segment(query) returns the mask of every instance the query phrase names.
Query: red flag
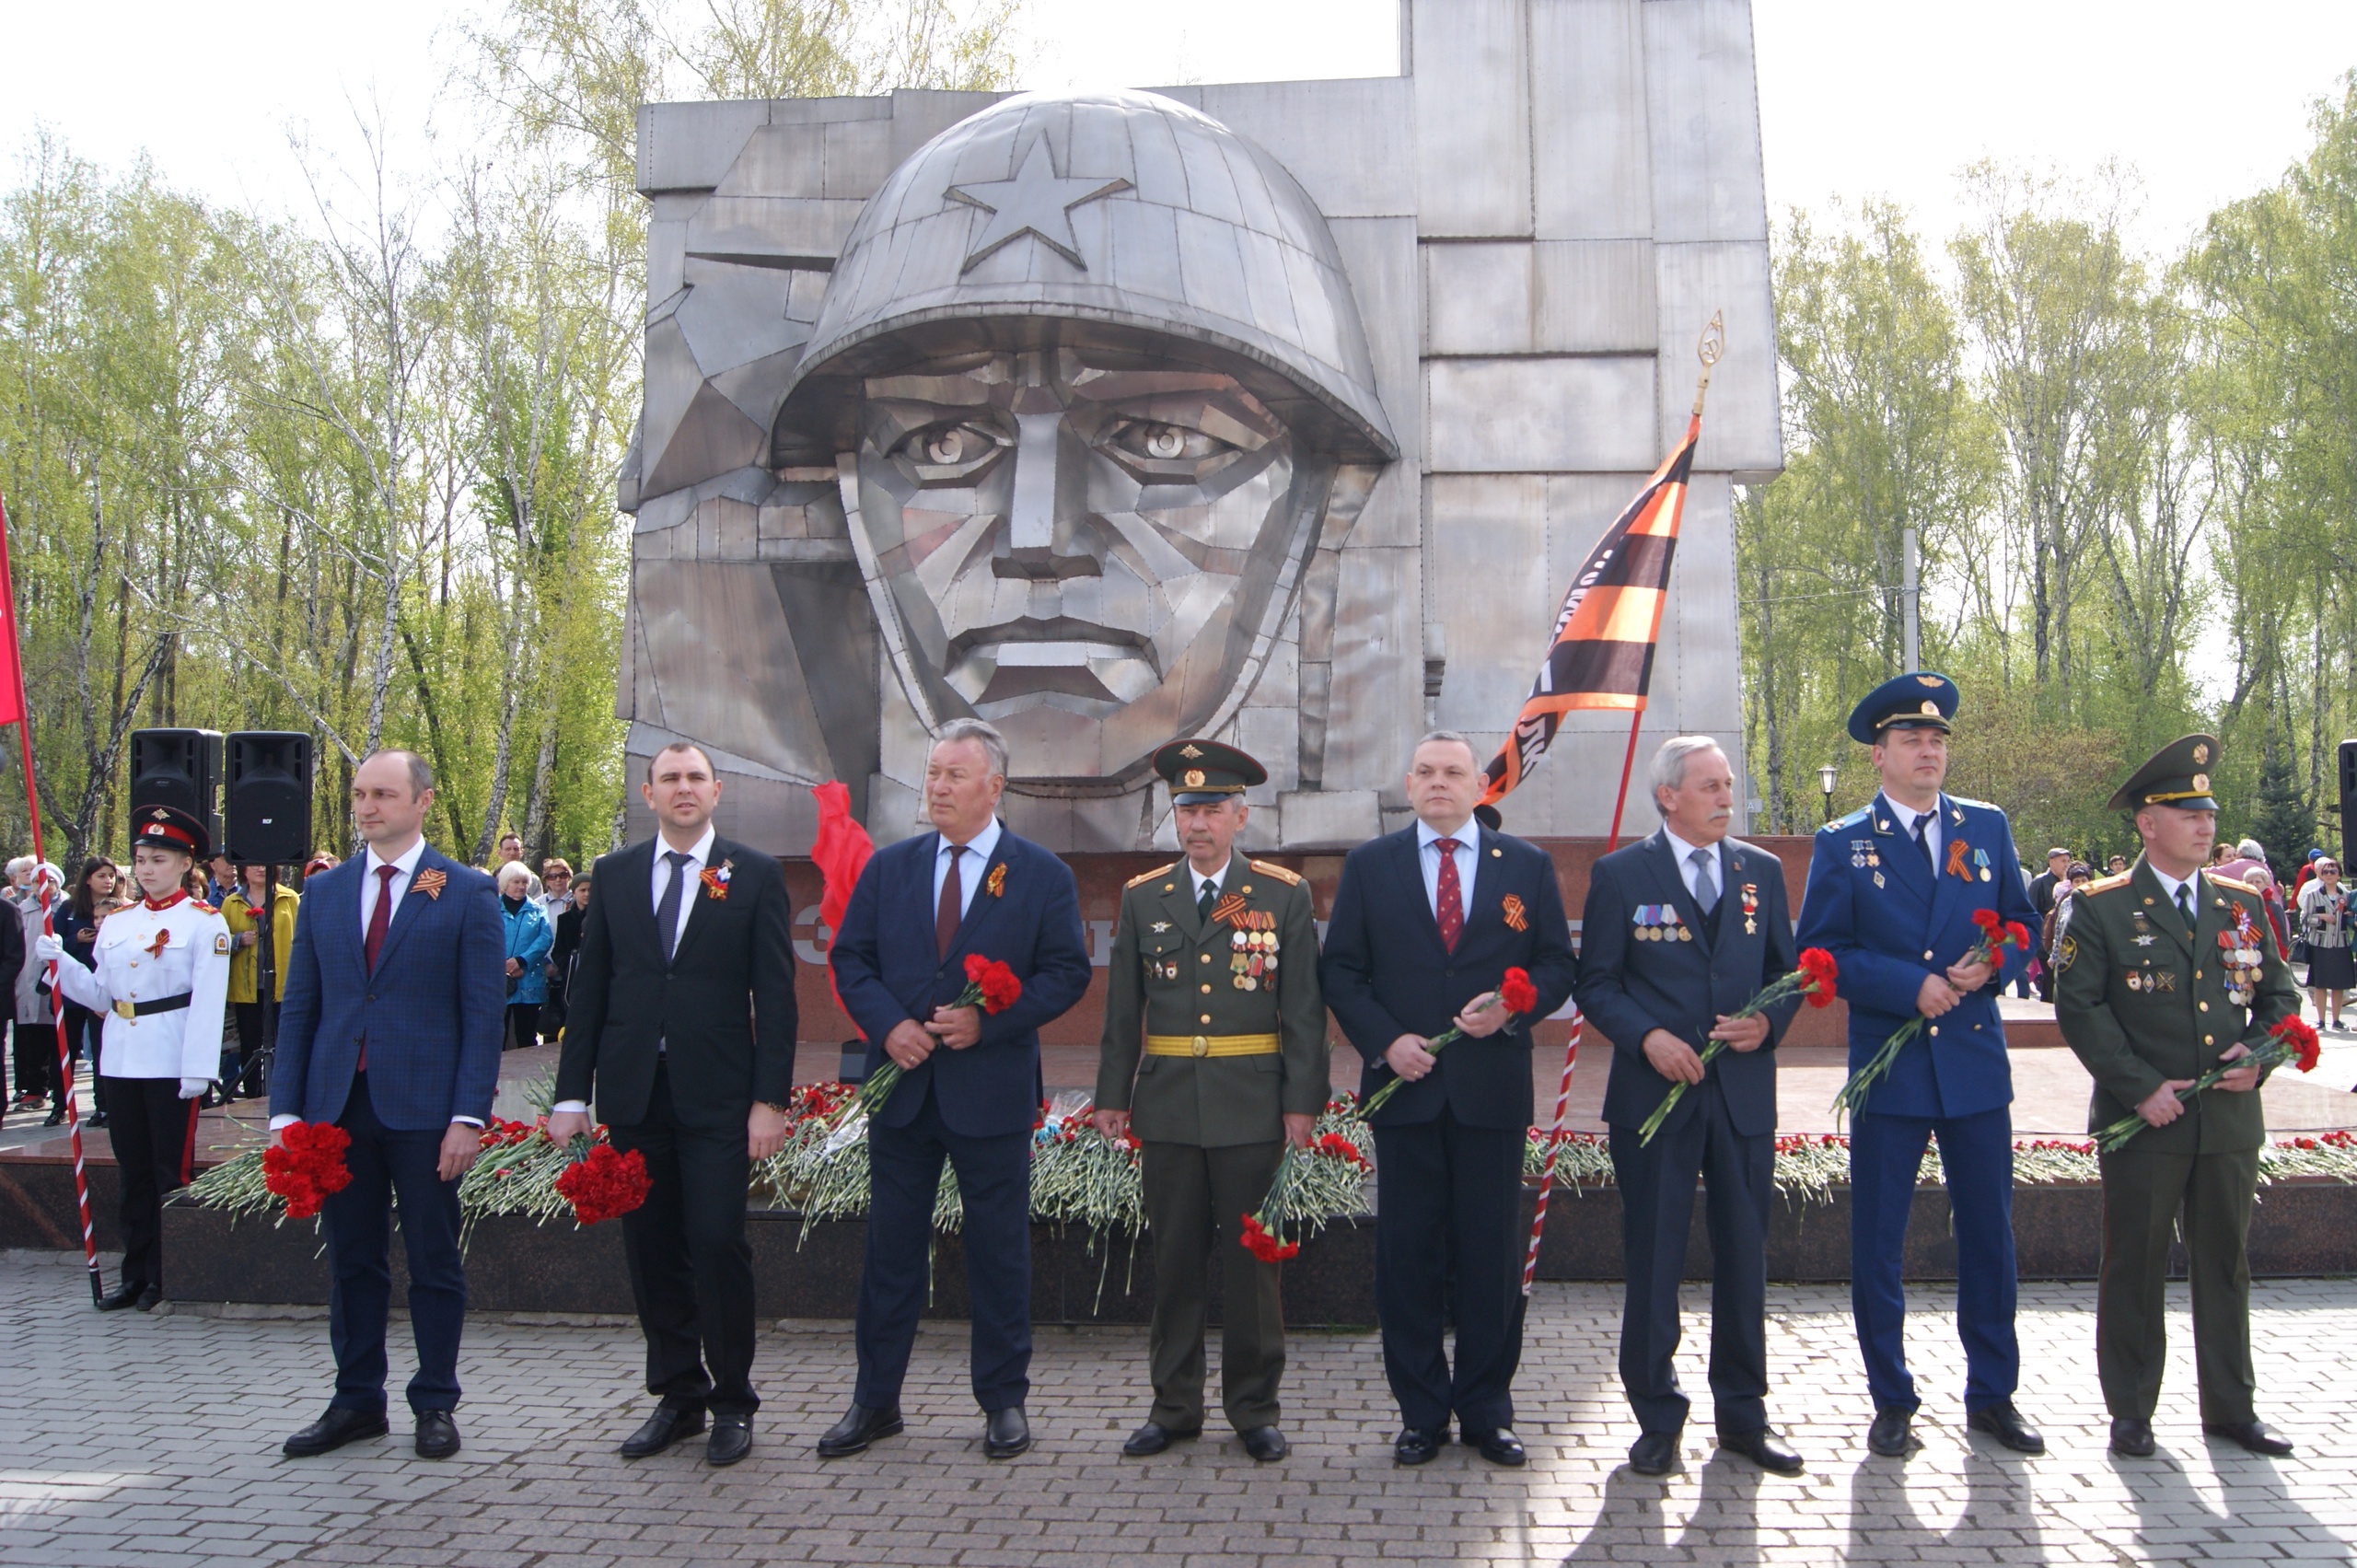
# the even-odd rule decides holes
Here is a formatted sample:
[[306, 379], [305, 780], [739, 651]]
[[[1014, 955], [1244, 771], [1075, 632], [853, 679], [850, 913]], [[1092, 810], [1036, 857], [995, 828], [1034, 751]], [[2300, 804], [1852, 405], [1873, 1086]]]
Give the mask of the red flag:
[[20, 723], [25, 715], [26, 704], [7, 545], [7, 531], [5, 502], [0, 502], [0, 726]]
[[1484, 804], [1493, 804], [1517, 786], [1550, 745], [1565, 713], [1581, 709], [1643, 711], [1688, 480], [1700, 429], [1699, 407], [1683, 439], [1603, 537], [1575, 576], [1562, 602], [1547, 654], [1513, 730], [1488, 767]]
[[[821, 872], [824, 881], [819, 912], [821, 922], [829, 928], [830, 944], [841, 924], [859, 876], [874, 852], [872, 838], [850, 815], [848, 787], [837, 780], [811, 787], [819, 807], [819, 821], [812, 849], [812, 859]], [[839, 1008], [842, 1005], [830, 968], [829, 983]]]

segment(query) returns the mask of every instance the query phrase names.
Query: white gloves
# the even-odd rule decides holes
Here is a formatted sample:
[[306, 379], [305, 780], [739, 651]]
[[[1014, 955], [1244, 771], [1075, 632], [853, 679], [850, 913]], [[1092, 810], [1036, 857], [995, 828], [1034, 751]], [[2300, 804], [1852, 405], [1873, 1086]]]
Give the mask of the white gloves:
[[36, 958], [44, 963], [60, 960], [65, 957], [65, 948], [61, 939], [53, 935], [43, 933], [35, 937], [32, 950]]
[[184, 1076], [180, 1081], [179, 1098], [185, 1100], [196, 1098], [205, 1093], [212, 1082], [211, 1078], [200, 1076], [193, 1077]]

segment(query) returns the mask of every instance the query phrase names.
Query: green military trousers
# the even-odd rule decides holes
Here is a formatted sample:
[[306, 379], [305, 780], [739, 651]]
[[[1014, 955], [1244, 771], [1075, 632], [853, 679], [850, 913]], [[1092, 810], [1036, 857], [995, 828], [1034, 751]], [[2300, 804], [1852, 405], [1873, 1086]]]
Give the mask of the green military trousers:
[[1240, 1245], [1242, 1217], [1260, 1208], [1284, 1147], [1281, 1141], [1217, 1147], [1148, 1142], [1142, 1146], [1143, 1203], [1151, 1236], [1155, 1291], [1149, 1342], [1150, 1371], [1155, 1395], [1149, 1421], [1172, 1432], [1195, 1433], [1204, 1424], [1205, 1339], [1212, 1255], [1215, 1253], [1223, 1282], [1222, 1376], [1224, 1412], [1237, 1432], [1279, 1423], [1278, 1392], [1284, 1359], [1279, 1264], [1260, 1262]]
[[2257, 1150], [2207, 1154], [2142, 1152], [2132, 1146], [2100, 1156], [2104, 1205], [2097, 1326], [2098, 1374], [2110, 1416], [2151, 1420], [2157, 1405], [2165, 1353], [2165, 1283], [2171, 1241], [2181, 1213], [2188, 1252], [2200, 1415], [2203, 1423], [2238, 1423], [2255, 1420], [2255, 1380], [2249, 1338], [2249, 1276], [2247, 1245], [2258, 1173]]

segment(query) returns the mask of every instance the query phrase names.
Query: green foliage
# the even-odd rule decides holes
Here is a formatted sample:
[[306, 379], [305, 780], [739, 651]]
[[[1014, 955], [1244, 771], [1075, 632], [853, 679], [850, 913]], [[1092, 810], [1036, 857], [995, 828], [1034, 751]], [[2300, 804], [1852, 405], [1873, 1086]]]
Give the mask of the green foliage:
[[2270, 867], [2282, 868], [2287, 878], [2316, 845], [2316, 814], [2299, 790], [2288, 749], [2278, 745], [2271, 736], [2264, 747], [2256, 793], [2257, 807], [2248, 836], [2256, 838], [2266, 851]]

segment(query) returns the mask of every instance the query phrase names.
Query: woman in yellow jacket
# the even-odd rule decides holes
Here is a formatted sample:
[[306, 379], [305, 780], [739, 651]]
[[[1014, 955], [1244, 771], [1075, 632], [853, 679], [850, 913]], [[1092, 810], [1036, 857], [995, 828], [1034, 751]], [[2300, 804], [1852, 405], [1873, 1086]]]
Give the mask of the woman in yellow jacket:
[[[263, 1041], [263, 1014], [260, 988], [259, 912], [263, 902], [264, 866], [241, 864], [238, 868], [238, 885], [225, 900], [221, 912], [231, 933], [232, 953], [227, 994], [235, 1016], [238, 1040], [238, 1063], [236, 1074], [223, 1073], [222, 1099], [260, 1097], [267, 1091], [260, 1057]], [[273, 1000], [283, 1000], [289, 958], [300, 898], [294, 888], [282, 883], [276, 886], [273, 921]]]

